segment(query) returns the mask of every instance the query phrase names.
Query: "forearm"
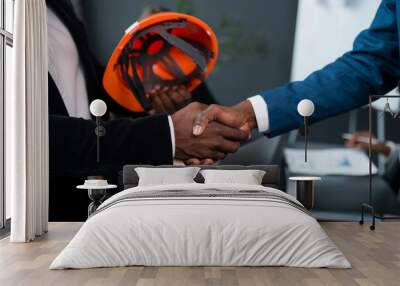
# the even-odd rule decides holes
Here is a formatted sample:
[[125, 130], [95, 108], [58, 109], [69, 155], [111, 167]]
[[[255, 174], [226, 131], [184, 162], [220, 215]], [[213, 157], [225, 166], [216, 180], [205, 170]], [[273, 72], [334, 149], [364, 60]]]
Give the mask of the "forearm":
[[303, 119], [297, 112], [297, 104], [304, 99], [310, 99], [314, 103], [316, 113], [310, 118], [312, 123], [356, 109], [368, 103], [368, 96], [374, 94], [385, 94], [396, 86], [397, 79], [387, 77], [383, 84], [372, 84], [365, 78], [345, 66], [343, 58], [320, 71], [316, 72], [302, 82], [294, 82], [282, 87], [261, 94], [266, 102], [269, 121], [269, 135], [272, 136], [278, 135], [303, 126]]
[[63, 175], [80, 176], [88, 174], [96, 169], [102, 170], [102, 172], [115, 172], [120, 170], [124, 164], [150, 164], [154, 165], [165, 164], [170, 164], [172, 160], [170, 129], [167, 116], [161, 116], [147, 117], [135, 120], [127, 119], [114, 120], [109, 122], [105, 122], [106, 135], [100, 139], [101, 163], [97, 167], [96, 158], [96, 152], [95, 121], [59, 116], [50, 116], [49, 132], [50, 156], [50, 171], [52, 175]]

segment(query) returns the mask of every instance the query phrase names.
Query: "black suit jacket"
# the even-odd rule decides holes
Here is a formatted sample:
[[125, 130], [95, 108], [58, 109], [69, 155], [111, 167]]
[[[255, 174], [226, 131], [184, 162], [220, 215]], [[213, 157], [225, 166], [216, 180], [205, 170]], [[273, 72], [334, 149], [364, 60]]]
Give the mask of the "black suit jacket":
[[[103, 122], [107, 133], [101, 140], [101, 164], [96, 164], [96, 152], [95, 121], [69, 117], [68, 113], [59, 91], [49, 74], [49, 135], [50, 179], [50, 197], [49, 216], [51, 221], [84, 221], [87, 216], [87, 207], [89, 203], [86, 192], [76, 190], [76, 185], [81, 184], [88, 175], [104, 175], [111, 183], [116, 183], [118, 172], [124, 164], [171, 164], [173, 159], [169, 125], [167, 115], [162, 115], [137, 119], [127, 118]], [[84, 71], [88, 94], [89, 102], [97, 98], [105, 100], [110, 111], [121, 113], [127, 112], [107, 96], [101, 84], [103, 69], [98, 65], [89, 49], [83, 26], [74, 13], [73, 8], [69, 0], [47, 0], [47, 4], [60, 18], [69, 30], [76, 44]]]

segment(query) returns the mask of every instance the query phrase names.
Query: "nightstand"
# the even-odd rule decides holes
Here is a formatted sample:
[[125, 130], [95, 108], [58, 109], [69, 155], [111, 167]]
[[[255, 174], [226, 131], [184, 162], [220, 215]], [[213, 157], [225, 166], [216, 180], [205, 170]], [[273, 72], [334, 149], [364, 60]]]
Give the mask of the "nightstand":
[[289, 180], [297, 182], [296, 183], [296, 199], [303, 204], [306, 209], [311, 210], [314, 206], [315, 198], [314, 194], [315, 190], [315, 181], [319, 181], [322, 179], [319, 177], [301, 176], [298, 177], [290, 177]]
[[108, 189], [113, 189], [117, 188], [117, 186], [108, 184], [107, 180], [101, 179], [91, 179], [89, 176], [89, 179], [84, 181], [86, 182], [82, 185], [77, 186], [77, 189], [84, 189], [88, 191], [88, 195], [91, 201], [91, 202], [88, 207], [88, 217], [97, 210], [98, 207], [100, 206], [104, 199], [106, 195]]

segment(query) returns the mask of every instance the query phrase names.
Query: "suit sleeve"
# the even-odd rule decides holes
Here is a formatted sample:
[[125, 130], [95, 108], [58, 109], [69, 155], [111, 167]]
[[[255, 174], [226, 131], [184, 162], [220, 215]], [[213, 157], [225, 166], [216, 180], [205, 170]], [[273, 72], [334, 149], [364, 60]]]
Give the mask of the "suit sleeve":
[[386, 93], [394, 88], [400, 78], [399, 44], [396, 10], [396, 4], [394, 0], [383, 0], [378, 10], [374, 20], [370, 28], [360, 33], [354, 43], [353, 50], [345, 54], [334, 62], [308, 76], [304, 81], [294, 82], [287, 85], [261, 94], [266, 102], [269, 116], [269, 131], [268, 136], [275, 136], [299, 127], [303, 126], [303, 118], [297, 114], [297, 103], [306, 98], [312, 100], [316, 107], [315, 112], [310, 121], [314, 122], [343, 113], [367, 104], [369, 95]]
[[97, 166], [96, 159], [96, 140], [95, 129], [96, 125], [94, 121], [62, 116], [50, 115], [49, 122], [49, 130], [50, 174], [53, 176], [84, 176], [92, 174], [96, 172], [100, 175], [105, 175], [114, 174], [123, 168], [121, 167], [126, 164], [148, 164], [152, 165], [171, 164], [173, 159], [169, 125], [167, 115], [162, 115], [137, 119], [124, 119], [112, 120], [103, 124], [106, 130], [105, 136], [100, 139], [100, 159], [101, 163]]

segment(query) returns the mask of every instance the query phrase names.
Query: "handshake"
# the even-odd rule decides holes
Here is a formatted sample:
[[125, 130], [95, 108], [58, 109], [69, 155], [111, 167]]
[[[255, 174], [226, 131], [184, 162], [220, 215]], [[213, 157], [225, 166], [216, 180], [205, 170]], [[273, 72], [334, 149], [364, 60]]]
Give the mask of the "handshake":
[[226, 107], [218, 105], [207, 105], [196, 102], [190, 104], [179, 110], [172, 115], [172, 119], [175, 131], [175, 157], [183, 161], [187, 164], [212, 164], [217, 160], [225, 158], [227, 154], [236, 152], [239, 148], [241, 142], [250, 140], [252, 129], [257, 127], [254, 111], [249, 101], [246, 100], [232, 107]]

